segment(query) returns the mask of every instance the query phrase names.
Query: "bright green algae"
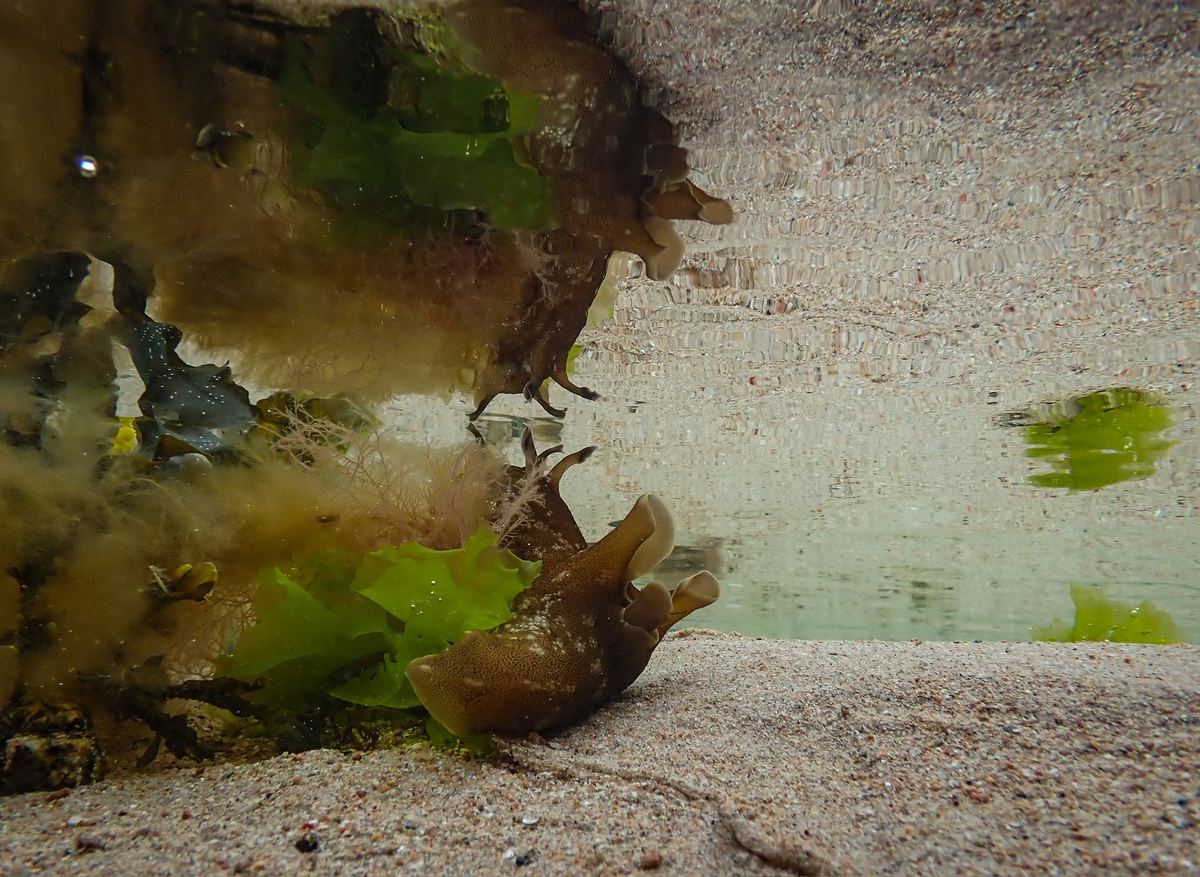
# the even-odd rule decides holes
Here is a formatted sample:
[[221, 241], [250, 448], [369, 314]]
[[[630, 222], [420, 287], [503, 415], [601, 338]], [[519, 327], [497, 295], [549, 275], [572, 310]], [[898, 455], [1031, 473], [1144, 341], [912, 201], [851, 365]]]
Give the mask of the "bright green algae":
[[1062, 619], [1056, 619], [1046, 627], [1033, 629], [1031, 633], [1034, 640], [1058, 642], [1079, 642], [1083, 641], [1158, 644], [1186, 643], [1184, 634], [1171, 615], [1147, 600], [1136, 607], [1107, 597], [1102, 587], [1089, 587], [1071, 583], [1071, 597], [1076, 609], [1075, 621], [1072, 625]]
[[1157, 463], [1174, 443], [1160, 437], [1163, 431], [1173, 425], [1170, 409], [1149, 393], [1135, 389], [1115, 388], [1084, 396], [1071, 405], [1053, 407], [1044, 421], [1027, 426], [1025, 456], [1047, 460], [1054, 471], [1030, 476], [1030, 482], [1040, 487], [1094, 490], [1124, 481], [1148, 478], [1157, 472]]
[[353, 93], [336, 95], [316, 84], [304, 64], [309, 51], [299, 37], [286, 38], [283, 68], [277, 81], [289, 105], [312, 118], [314, 123], [290, 144], [292, 183], [316, 191], [345, 215], [352, 226], [386, 232], [403, 231], [431, 223], [431, 211], [477, 211], [493, 228], [542, 230], [555, 227], [552, 181], [524, 159], [523, 137], [537, 128], [540, 97], [513, 92], [487, 77], [451, 69], [424, 55], [396, 50], [387, 83], [389, 103], [373, 107]]
[[482, 526], [460, 550], [436, 551], [411, 542], [361, 555], [338, 548], [315, 556], [290, 575], [277, 568], [260, 575], [254, 609], [258, 622], [241, 634], [232, 652], [220, 660], [217, 674], [265, 684], [260, 697], [287, 709], [301, 708], [316, 695], [326, 694], [353, 704], [405, 709], [421, 705], [403, 671], [411, 660], [445, 650], [470, 630], [488, 630], [510, 619], [512, 602], [535, 578], [541, 563], [524, 561], [495, 545], [495, 535]]

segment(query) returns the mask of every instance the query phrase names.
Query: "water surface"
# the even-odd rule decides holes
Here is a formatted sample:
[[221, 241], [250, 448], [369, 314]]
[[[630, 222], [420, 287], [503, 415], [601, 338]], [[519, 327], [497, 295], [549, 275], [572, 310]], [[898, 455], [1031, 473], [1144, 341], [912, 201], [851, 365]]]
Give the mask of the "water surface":
[[[1172, 9], [1124, 7], [1090, 23], [1050, 9], [1035, 18], [999, 5], [944, 20], [887, 6], [816, 4], [803, 16], [766, 4], [684, 13], [633, 0], [605, 13], [612, 40], [680, 123], [701, 185], [732, 200], [739, 218], [731, 227], [690, 229], [690, 258], [671, 281], [624, 280], [612, 320], [585, 333], [576, 376], [604, 396], [594, 404], [573, 400], [563, 425], [534, 421], [543, 438], [602, 450], [563, 486], [589, 538], [599, 538], [642, 492], [661, 493], [676, 515], [683, 551], [674, 572], [707, 564], [726, 587], [722, 600], [694, 622], [750, 635], [819, 638], [1026, 639], [1030, 628], [1071, 616], [1070, 583], [1107, 586], [1110, 596], [1134, 603], [1149, 599], [1174, 615], [1193, 641], [1200, 636], [1200, 449], [1196, 384], [1200, 349], [1200, 70], [1193, 55], [1174, 46]], [[1169, 407], [1173, 424], [1160, 438], [1173, 443], [1142, 478], [1079, 491], [1039, 486], [1030, 478], [1052, 471], [1047, 460], [1026, 457], [1025, 413], [1112, 387], [1151, 392]], [[515, 435], [530, 408], [510, 400], [490, 410], [489, 436]], [[452, 414], [404, 411], [410, 422], [462, 430]]]

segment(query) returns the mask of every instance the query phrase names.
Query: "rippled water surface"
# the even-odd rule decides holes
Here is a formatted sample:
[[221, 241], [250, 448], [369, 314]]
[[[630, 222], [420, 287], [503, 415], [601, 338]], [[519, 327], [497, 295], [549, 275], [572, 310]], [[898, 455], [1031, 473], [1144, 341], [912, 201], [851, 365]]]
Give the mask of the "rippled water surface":
[[[978, 56], [955, 77], [889, 62], [873, 77], [871, 46], [831, 62], [804, 40], [777, 46], [765, 28], [756, 55], [735, 57], [663, 24], [673, 54], [636, 30], [618, 31], [615, 43], [680, 84], [670, 95], [700, 89], [699, 106], [676, 100], [701, 184], [731, 199], [740, 215], [732, 227], [693, 229], [686, 266], [668, 283], [652, 283], [628, 271], [612, 320], [586, 332], [575, 374], [604, 397], [594, 404], [573, 400], [564, 424], [534, 421], [541, 439], [601, 446], [587, 476], [572, 474], [563, 486], [589, 538], [598, 538], [643, 491], [661, 494], [676, 514], [680, 545], [668, 574], [709, 567], [724, 583], [723, 600], [694, 617], [696, 623], [752, 635], [817, 638], [1028, 639], [1030, 628], [1071, 616], [1070, 583], [1106, 586], [1109, 596], [1134, 604], [1149, 600], [1172, 614], [1193, 641], [1200, 637], [1200, 441], [1197, 436], [1200, 261], [1200, 79], [1193, 56], [1134, 45], [1125, 65], [1035, 55], [1020, 67]], [[1153, 436], [1101, 424], [1100, 452], [1118, 455], [1145, 439], [1157, 448], [1149, 461], [1094, 489], [1072, 489], [1040, 476], [1071, 470], [1063, 456], [1028, 456], [1030, 425], [1050, 411], [1077, 412], [1075, 399], [1124, 387], [1165, 411]], [[506, 402], [490, 411], [483, 428], [494, 439], [518, 434], [528, 407]], [[1142, 39], [1136, 22], [1109, 23], [1114, 44]], [[1067, 39], [1052, 20], [1043, 34], [1051, 48]], [[991, 22], [1004, 39], [1021, 39], [1005, 22]]]

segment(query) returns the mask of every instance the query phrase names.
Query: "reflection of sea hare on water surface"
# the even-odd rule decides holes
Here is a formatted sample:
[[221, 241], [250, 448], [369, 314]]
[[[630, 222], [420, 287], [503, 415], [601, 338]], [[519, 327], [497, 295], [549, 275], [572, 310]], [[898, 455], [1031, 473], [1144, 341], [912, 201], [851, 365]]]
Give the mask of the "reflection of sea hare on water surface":
[[1058, 618], [1043, 628], [1034, 628], [1031, 632], [1033, 640], [1060, 642], [1102, 641], [1131, 643], [1166, 644], [1186, 642], [1185, 636], [1170, 614], [1146, 601], [1135, 607], [1107, 597], [1102, 587], [1087, 587], [1072, 583], [1070, 589], [1076, 612], [1074, 625]]
[[[651, 277], [666, 278], [678, 263], [683, 249], [669, 216], [727, 223], [733, 214], [687, 181], [686, 156], [666, 119], [638, 103], [635, 80], [619, 62], [595, 45], [585, 15], [570, 4], [487, 0], [424, 10], [296, 10], [299, 22], [241, 5], [140, 0], [78, 1], [0, 13], [0, 70], [7, 86], [0, 96], [0, 150], [18, 179], [0, 198], [0, 260], [6, 262], [48, 251], [83, 252], [132, 270], [156, 320], [178, 326], [189, 341], [228, 356], [241, 376], [320, 395], [348, 392], [377, 401], [398, 392], [472, 391], [480, 409], [497, 393], [525, 393], [548, 405], [543, 384], [552, 377], [574, 392], [565, 364], [614, 249], [640, 254]], [[78, 170], [83, 155], [95, 160], [96, 172]]]
[[1169, 408], [1151, 394], [1139, 390], [1118, 388], [1094, 393], [1069, 402], [1052, 405], [1026, 415], [1025, 422], [1034, 421], [1024, 429], [1027, 443], [1026, 456], [1046, 460], [1056, 472], [1030, 475], [1029, 482], [1042, 487], [1065, 487], [1074, 490], [1093, 490], [1123, 481], [1147, 478], [1156, 473], [1156, 465], [1173, 443], [1161, 437], [1161, 433], [1173, 424]]

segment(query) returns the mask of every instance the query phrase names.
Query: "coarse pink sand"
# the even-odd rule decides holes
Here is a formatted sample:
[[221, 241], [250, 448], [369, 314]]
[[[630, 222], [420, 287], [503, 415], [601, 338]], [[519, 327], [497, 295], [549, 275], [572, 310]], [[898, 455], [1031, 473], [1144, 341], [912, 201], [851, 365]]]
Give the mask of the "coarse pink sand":
[[667, 638], [644, 675], [624, 697], [576, 728], [549, 737], [505, 742], [490, 759], [465, 759], [420, 747], [360, 754], [323, 750], [251, 763], [127, 772], [63, 796], [39, 793], [0, 799], [0, 870], [7, 874], [292, 874], [631, 874], [643, 869], [683, 875], [818, 873], [909, 874], [1053, 874], [1188, 873], [1200, 862], [1200, 649], [1106, 644], [812, 642], [763, 640], [691, 629]]

